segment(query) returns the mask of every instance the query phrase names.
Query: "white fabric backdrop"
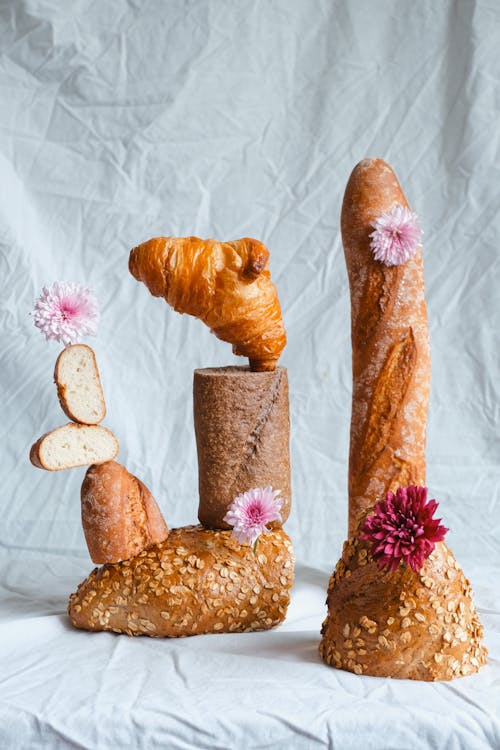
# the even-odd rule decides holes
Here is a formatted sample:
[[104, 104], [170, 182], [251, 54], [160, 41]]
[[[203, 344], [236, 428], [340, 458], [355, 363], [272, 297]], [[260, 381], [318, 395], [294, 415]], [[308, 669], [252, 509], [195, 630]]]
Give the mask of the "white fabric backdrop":
[[28, 314], [42, 285], [60, 279], [82, 282], [95, 289], [103, 311], [98, 336], [89, 343], [96, 349], [108, 405], [106, 423], [122, 443], [119, 460], [148, 484], [172, 527], [196, 521], [197, 479], [191, 396], [192, 369], [235, 362], [228, 345], [215, 339], [199, 321], [175, 314], [127, 274], [128, 249], [157, 234], [260, 238], [271, 250], [271, 270], [280, 295], [289, 341], [281, 362], [290, 369], [294, 508], [287, 526], [300, 561], [330, 571], [338, 558], [346, 527], [346, 482], [350, 405], [349, 295], [340, 239], [339, 216], [343, 190], [352, 167], [365, 156], [381, 156], [392, 164], [425, 230], [425, 264], [433, 366], [428, 442], [428, 485], [450, 530], [448, 541], [466, 571], [500, 561], [500, 330], [498, 185], [500, 181], [500, 5], [491, 1], [411, 0], [117, 0], [111, 1], [3, 0], [0, 4], [0, 228], [2, 437], [0, 555], [9, 559], [48, 559], [63, 572], [70, 557], [91, 568], [79, 520], [79, 489], [84, 470], [47, 474], [28, 464], [29, 445], [43, 432], [64, 422], [51, 376], [59, 345], [45, 343]]

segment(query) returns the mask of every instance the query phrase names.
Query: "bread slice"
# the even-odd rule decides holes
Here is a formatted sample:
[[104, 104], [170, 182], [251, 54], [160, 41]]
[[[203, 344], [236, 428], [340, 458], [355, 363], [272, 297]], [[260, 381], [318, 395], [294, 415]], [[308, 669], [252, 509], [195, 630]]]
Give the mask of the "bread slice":
[[119, 445], [117, 439], [111, 431], [98, 425], [82, 425], [70, 423], [44, 434], [32, 447], [30, 453], [30, 461], [34, 466], [50, 471], [55, 471], [93, 464], [97, 464], [113, 460], [119, 451]]
[[94, 352], [89, 346], [82, 344], [76, 344], [67, 347], [62, 351], [57, 360], [54, 373], [54, 379], [57, 386], [59, 401], [64, 412], [70, 419], [78, 423], [91, 425], [98, 424], [105, 418], [106, 408], [96, 358]]

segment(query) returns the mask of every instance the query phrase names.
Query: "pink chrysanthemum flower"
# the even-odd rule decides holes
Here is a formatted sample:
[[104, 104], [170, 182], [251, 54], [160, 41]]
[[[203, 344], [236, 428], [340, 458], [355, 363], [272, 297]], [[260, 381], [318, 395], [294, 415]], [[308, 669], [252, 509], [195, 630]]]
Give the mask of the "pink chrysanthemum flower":
[[279, 496], [280, 490], [273, 490], [271, 486], [263, 488], [254, 488], [236, 497], [228, 508], [224, 521], [233, 527], [232, 536], [236, 538], [240, 544], [245, 544], [256, 547], [259, 536], [263, 533], [268, 533], [267, 524], [273, 521], [282, 521], [280, 511], [283, 501]]
[[395, 204], [390, 211], [384, 212], [370, 225], [375, 229], [370, 235], [370, 243], [375, 259], [389, 266], [401, 265], [411, 258], [415, 253], [421, 241], [421, 229], [416, 214], [401, 204]]
[[67, 346], [78, 341], [85, 336], [96, 334], [98, 318], [98, 307], [96, 298], [92, 291], [76, 283], [70, 282], [55, 282], [49, 287], [43, 287], [41, 296], [35, 301], [33, 317], [35, 326], [41, 330], [47, 340], [55, 340]]
[[388, 492], [386, 499], [376, 505], [374, 514], [366, 519], [361, 530], [360, 538], [371, 542], [371, 555], [377, 562], [379, 569], [396, 570], [401, 562], [411, 567], [413, 571], [419, 572], [426, 558], [434, 551], [435, 543], [443, 540], [448, 529], [440, 524], [441, 519], [432, 519], [439, 504], [433, 499], [427, 501], [427, 487], [408, 486], [399, 488], [395, 494]]

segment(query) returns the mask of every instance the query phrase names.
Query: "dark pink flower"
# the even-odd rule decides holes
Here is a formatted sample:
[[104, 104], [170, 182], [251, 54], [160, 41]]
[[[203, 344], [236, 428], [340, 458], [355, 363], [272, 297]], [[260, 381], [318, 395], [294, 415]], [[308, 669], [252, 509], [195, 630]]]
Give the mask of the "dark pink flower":
[[241, 543], [255, 547], [260, 534], [269, 532], [266, 525], [275, 520], [282, 522], [280, 511], [283, 499], [279, 497], [280, 490], [273, 491], [271, 486], [264, 488], [254, 488], [236, 497], [228, 508], [224, 521], [233, 527], [232, 535]]
[[36, 300], [33, 314], [35, 326], [39, 328], [48, 340], [52, 339], [67, 345], [78, 342], [83, 336], [95, 335], [97, 326], [98, 314], [98, 307], [96, 298], [90, 290], [76, 283], [68, 282], [55, 282], [49, 287], [43, 287], [41, 296]]
[[370, 234], [370, 242], [375, 258], [388, 266], [401, 265], [411, 258], [415, 253], [421, 241], [421, 230], [417, 215], [401, 204], [395, 204], [390, 211], [384, 212], [371, 224], [375, 231]]
[[379, 569], [396, 570], [401, 562], [410, 566], [416, 573], [420, 570], [425, 560], [434, 551], [435, 543], [443, 540], [448, 529], [440, 524], [441, 519], [432, 519], [439, 504], [433, 499], [427, 501], [427, 487], [408, 486], [399, 488], [396, 493], [389, 492], [385, 500], [376, 504], [374, 514], [366, 518], [361, 530], [360, 538], [371, 542], [371, 555], [377, 562]]

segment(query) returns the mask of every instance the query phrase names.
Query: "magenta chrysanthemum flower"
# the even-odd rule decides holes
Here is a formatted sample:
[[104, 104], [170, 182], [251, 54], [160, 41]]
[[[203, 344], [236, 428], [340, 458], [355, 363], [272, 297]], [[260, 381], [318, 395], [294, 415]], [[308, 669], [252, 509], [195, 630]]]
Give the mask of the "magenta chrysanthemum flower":
[[76, 283], [70, 282], [55, 282], [49, 287], [43, 287], [41, 296], [35, 301], [33, 317], [35, 326], [41, 330], [48, 341], [52, 339], [61, 342], [66, 346], [79, 341], [82, 337], [96, 334], [98, 318], [98, 306], [96, 298], [92, 291]]
[[240, 544], [255, 546], [259, 537], [263, 533], [268, 533], [267, 524], [273, 521], [282, 521], [280, 511], [283, 501], [279, 496], [280, 490], [273, 490], [270, 485], [265, 488], [254, 488], [236, 497], [228, 508], [224, 521], [233, 527], [232, 536], [236, 538]]
[[377, 503], [374, 514], [366, 519], [361, 530], [360, 538], [371, 542], [371, 555], [377, 562], [379, 569], [396, 570], [401, 562], [411, 567], [413, 571], [419, 572], [426, 558], [434, 551], [435, 543], [443, 540], [448, 529], [440, 524], [441, 519], [432, 519], [439, 504], [433, 499], [427, 501], [427, 487], [408, 486], [399, 488], [396, 493], [389, 492], [385, 501]]
[[401, 204], [395, 204], [390, 211], [384, 212], [370, 225], [375, 229], [370, 235], [370, 244], [374, 254], [374, 258], [388, 266], [401, 265], [411, 258], [415, 253], [421, 241], [421, 229], [416, 214]]

